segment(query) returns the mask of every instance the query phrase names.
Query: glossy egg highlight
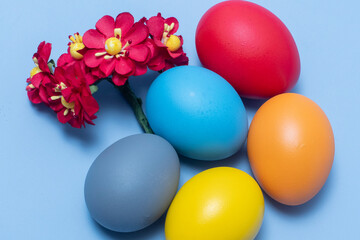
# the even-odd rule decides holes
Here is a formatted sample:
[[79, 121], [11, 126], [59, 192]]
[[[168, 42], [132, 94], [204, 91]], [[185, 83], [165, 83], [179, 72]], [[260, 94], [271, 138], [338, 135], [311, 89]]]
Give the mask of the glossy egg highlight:
[[238, 169], [227, 167], [217, 167], [199, 173], [184, 184], [175, 197], [167, 213], [165, 225], [166, 240], [245, 240], [254, 239], [258, 232], [261, 226], [264, 212], [264, 201], [261, 189], [253, 178], [246, 173]]
[[225, 1], [217, 4], [208, 10], [202, 17], [197, 27], [196, 34], [196, 47], [199, 58], [203, 66], [219, 74], [232, 84], [240, 95], [249, 98], [267, 98], [290, 90], [296, 83], [299, 77], [300, 71], [300, 59], [297, 47], [293, 38], [290, 32], [281, 20], [268, 10], [252, 2], [235, 0], [231, 1]]
[[248, 135], [247, 147], [250, 164], [254, 175], [265, 192], [274, 199], [279, 202], [288, 205], [300, 205], [312, 199], [320, 190], [325, 183], [329, 175], [333, 163], [335, 147], [333, 131], [329, 121], [322, 109], [315, 102], [304, 96], [293, 93], [286, 93], [274, 97], [264, 103], [256, 113], [251, 123]]
[[223, 159], [232, 155], [238, 151], [245, 140], [247, 133], [247, 118], [245, 109], [241, 99], [231, 85], [219, 75], [205, 68], [192, 66], [183, 66], [173, 68], [159, 75], [151, 85], [146, 98], [146, 111], [149, 122], [154, 132], [169, 141], [180, 154], [190, 158], [202, 160], [216, 160]]
[[179, 179], [180, 169], [179, 160], [176, 151], [167, 141], [160, 137], [152, 134], [137, 134], [122, 139], [114, 143], [100, 154], [93, 163], [90, 168], [86, 178], [84, 191], [86, 204], [91, 216], [102, 226], [111, 230], [121, 232], [130, 232], [139, 230], [148, 226], [161, 217], [169, 206], [177, 190]]

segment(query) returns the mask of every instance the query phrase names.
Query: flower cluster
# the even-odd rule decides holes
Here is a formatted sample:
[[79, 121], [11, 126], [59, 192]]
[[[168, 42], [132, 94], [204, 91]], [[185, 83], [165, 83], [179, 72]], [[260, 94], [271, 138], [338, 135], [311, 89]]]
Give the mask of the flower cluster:
[[63, 123], [68, 123], [72, 126], [78, 128], [85, 127], [85, 123], [92, 124], [99, 107], [97, 102], [92, 95], [97, 89], [96, 85], [100, 80], [108, 79], [116, 86], [123, 86], [130, 76], [136, 76], [145, 74], [148, 68], [152, 70], [162, 72], [175, 66], [188, 65], [188, 58], [183, 50], [183, 37], [175, 34], [179, 26], [177, 19], [172, 17], [165, 19], [159, 14], [149, 19], [143, 18], [136, 23], [130, 13], [125, 12], [119, 14], [115, 19], [107, 15], [98, 20], [94, 29], [87, 30], [82, 37], [78, 32], [69, 37], [70, 41], [68, 45], [67, 53], [62, 54], [58, 60], [56, 68], [54, 60], [49, 60], [52, 44], [43, 42], [39, 45], [38, 50], [33, 56], [35, 67], [31, 70], [26, 89], [30, 101], [36, 104], [44, 103], [57, 113], [58, 120]]

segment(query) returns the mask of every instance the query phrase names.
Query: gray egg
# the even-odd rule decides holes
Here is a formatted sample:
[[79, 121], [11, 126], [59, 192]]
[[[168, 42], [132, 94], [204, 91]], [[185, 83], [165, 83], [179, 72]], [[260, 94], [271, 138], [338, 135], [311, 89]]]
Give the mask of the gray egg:
[[173, 147], [165, 140], [157, 135], [149, 134], [137, 134], [122, 139], [116, 142], [103, 151], [95, 160], [88, 171], [85, 183], [84, 191], [86, 204], [91, 216], [101, 225], [111, 230], [119, 232], [133, 232], [144, 228], [153, 223], [162, 216], [169, 206], [178, 188], [180, 172], [180, 166], [178, 156]]

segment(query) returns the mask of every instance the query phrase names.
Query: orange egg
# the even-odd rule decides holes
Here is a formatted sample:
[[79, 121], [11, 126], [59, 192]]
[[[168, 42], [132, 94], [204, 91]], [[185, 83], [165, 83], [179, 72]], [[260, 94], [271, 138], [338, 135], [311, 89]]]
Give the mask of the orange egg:
[[284, 93], [276, 96], [270, 99], [262, 105], [255, 115], [249, 129], [247, 147], [250, 164], [254, 175], [265, 192], [274, 199], [281, 203], [288, 205], [300, 205], [312, 199], [320, 190], [326, 181], [331, 169], [333, 163], [335, 147], [333, 131], [327, 116], [317, 104], [308, 98], [298, 94], [290, 93]]

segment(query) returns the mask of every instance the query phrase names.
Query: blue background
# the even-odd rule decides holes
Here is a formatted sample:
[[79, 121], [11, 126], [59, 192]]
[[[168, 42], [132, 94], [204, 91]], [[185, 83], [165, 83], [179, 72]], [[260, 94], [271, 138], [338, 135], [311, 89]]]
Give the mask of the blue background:
[[[181, 24], [179, 31], [185, 39], [184, 47], [189, 56], [191, 65], [200, 65], [195, 48], [195, 32], [197, 23], [205, 11], [219, 1], [212, 0], [154, 1], [79, 1], [6, 1], [1, 3], [0, 16], [1, 35], [0, 42], [1, 53], [0, 64], [0, 239], [164, 239], [163, 229], [164, 217], [147, 229], [131, 234], [113, 233], [98, 226], [89, 216], [84, 202], [83, 185], [88, 168], [99, 153], [118, 139], [141, 131], [130, 109], [116, 90], [108, 84], [102, 83], [96, 97], [100, 106], [96, 125], [79, 130], [58, 122], [55, 114], [44, 106], [30, 104], [25, 91], [25, 81], [34, 65], [31, 59], [39, 43], [44, 40], [53, 43], [52, 58], [56, 59], [67, 49], [68, 35], [77, 31], [81, 33], [93, 27], [98, 19], [106, 14], [114, 16], [123, 11], [130, 11], [138, 20], [143, 16], [150, 17], [161, 11], [165, 17], [176, 16]], [[360, 3], [356, 1], [313, 1], [261, 0], [255, 2], [275, 13], [290, 29], [298, 46], [301, 58], [302, 70], [299, 82], [293, 90], [312, 99], [322, 107], [332, 124], [336, 141], [335, 161], [329, 178], [321, 192], [307, 204], [296, 207], [287, 207], [279, 204], [265, 196], [266, 209], [263, 225], [256, 239], [358, 239], [360, 195], [359, 191], [360, 147], [359, 139], [360, 95], [360, 27]], [[250, 173], [246, 152], [243, 150], [229, 159], [216, 162], [204, 162], [182, 159], [181, 164], [181, 185], [196, 173], [211, 167], [227, 165], [236, 167]], [[158, 73], [150, 72], [144, 76], [133, 78], [131, 82], [137, 94], [145, 98], [148, 87]], [[250, 120], [263, 101], [244, 100]]]

